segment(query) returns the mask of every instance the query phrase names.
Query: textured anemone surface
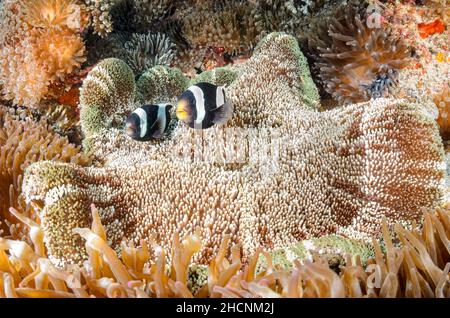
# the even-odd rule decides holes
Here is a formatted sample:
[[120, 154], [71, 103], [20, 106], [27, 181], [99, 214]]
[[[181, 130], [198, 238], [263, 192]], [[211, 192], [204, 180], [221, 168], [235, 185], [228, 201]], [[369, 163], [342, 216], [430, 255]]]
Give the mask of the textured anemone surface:
[[[80, 262], [87, 257], [81, 238], [70, 234], [75, 227], [88, 227], [91, 221], [90, 204], [95, 203], [112, 248], [119, 252], [123, 237], [135, 244], [150, 237], [167, 249], [175, 232], [182, 236], [198, 231], [204, 243], [194, 258], [196, 262], [207, 263], [216, 252], [226, 235], [241, 247], [244, 260], [262, 245], [271, 249], [282, 248], [303, 239], [334, 233], [365, 240], [381, 232], [381, 221], [410, 225], [423, 219], [422, 208], [437, 206], [442, 195], [445, 169], [443, 148], [437, 125], [419, 105], [404, 100], [382, 99], [318, 113], [318, 94], [310, 76], [306, 61], [293, 37], [280, 33], [269, 34], [259, 43], [252, 58], [236, 68], [237, 78], [226, 88], [236, 112], [226, 127], [217, 127], [198, 133], [175, 121], [167, 138], [159, 142], [140, 143], [130, 140], [121, 129], [121, 124], [111, 119], [116, 110], [122, 112], [121, 106], [98, 97], [82, 103], [82, 112], [88, 112], [92, 108], [106, 120], [98, 122], [99, 129], [89, 120], [93, 154], [101, 158], [104, 166], [85, 168], [76, 165], [45, 162], [33, 165], [27, 169], [23, 187], [26, 197], [42, 204], [41, 221], [50, 258], [57, 263]], [[130, 69], [120, 67], [109, 73], [93, 69], [96, 80], [84, 84], [121, 90], [132, 101], [133, 85], [114, 87], [124, 79], [131, 84]]]
[[183, 21], [184, 35], [191, 46], [198, 49], [205, 48], [209, 46], [223, 47], [227, 52], [231, 53], [246, 49], [253, 44], [258, 33], [255, 24], [254, 15], [251, 14], [253, 6], [250, 2], [244, 1], [212, 1], [201, 6], [200, 9], [192, 10], [184, 17]]
[[89, 107], [82, 107], [80, 111], [80, 119], [84, 124], [82, 127], [87, 138], [91, 133], [97, 132], [103, 128], [113, 124], [122, 123], [124, 114], [132, 108], [135, 88], [134, 74], [125, 62], [114, 58], [104, 60], [91, 71], [83, 82], [83, 86], [80, 92], [80, 104], [85, 105], [89, 105]]

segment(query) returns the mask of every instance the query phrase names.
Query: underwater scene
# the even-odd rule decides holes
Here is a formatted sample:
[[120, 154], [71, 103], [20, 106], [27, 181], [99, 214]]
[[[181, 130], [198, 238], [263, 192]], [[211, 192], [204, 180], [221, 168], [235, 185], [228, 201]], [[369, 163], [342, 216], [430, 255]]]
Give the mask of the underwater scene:
[[15, 0], [0, 0], [0, 298], [420, 298], [450, 298], [450, 2], [446, 0]]

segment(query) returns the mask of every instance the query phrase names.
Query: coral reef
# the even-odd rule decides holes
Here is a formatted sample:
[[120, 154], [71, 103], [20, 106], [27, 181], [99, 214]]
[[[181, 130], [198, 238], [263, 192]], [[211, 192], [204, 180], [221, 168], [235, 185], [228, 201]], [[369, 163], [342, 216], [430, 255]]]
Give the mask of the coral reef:
[[395, 36], [400, 37], [410, 46], [414, 47], [414, 53], [415, 57], [414, 62], [406, 69], [400, 70], [398, 78], [399, 85], [396, 94], [419, 102], [422, 104], [430, 104], [438, 107], [430, 108], [430, 111], [436, 119], [440, 127], [441, 136], [446, 140], [448, 137], [447, 129], [446, 100], [446, 93], [448, 89], [450, 73], [448, 50], [448, 39], [450, 34], [450, 30], [446, 28], [440, 33], [430, 34], [424, 38], [423, 34], [421, 34], [421, 26], [430, 24], [439, 20], [439, 13], [435, 6], [431, 5], [416, 6], [410, 3], [396, 4], [389, 4], [383, 12], [383, 16], [388, 22]]
[[50, 129], [47, 125], [45, 121], [33, 122], [31, 119], [21, 120], [5, 108], [1, 106], [0, 114], [0, 220], [3, 224], [3, 230], [17, 238], [21, 235], [15, 225], [17, 221], [8, 211], [9, 207], [14, 207], [26, 215], [30, 215], [34, 213], [33, 208], [25, 204], [22, 193], [22, 189], [23, 171], [30, 165], [35, 162], [42, 160], [51, 160], [61, 162], [70, 162], [83, 166], [90, 164], [90, 158], [81, 152], [80, 148], [68, 142], [67, 138], [61, 137]]
[[410, 50], [401, 38], [393, 36], [387, 25], [371, 26], [366, 22], [367, 14], [364, 6], [355, 6], [341, 5], [331, 14], [323, 16], [318, 15], [315, 20], [307, 39], [310, 52], [314, 52], [314, 68], [320, 78], [320, 82], [326, 92], [341, 104], [347, 104], [367, 101], [373, 98], [388, 97], [397, 80], [398, 72], [410, 64]]
[[[118, 95], [113, 100], [105, 98], [97, 87], [107, 87], [113, 93], [118, 86], [127, 100], [133, 100], [132, 72], [117, 60], [106, 60], [109, 70], [101, 63], [88, 77], [83, 88], [87, 93], [92, 88], [93, 102], [83, 102], [80, 110], [102, 120], [81, 119], [84, 130], [92, 133], [90, 144], [95, 156], [100, 157], [104, 167], [84, 168], [75, 165], [47, 162], [35, 164], [27, 169], [23, 188], [28, 199], [43, 202], [42, 223], [49, 255], [58, 263], [79, 262], [86, 258], [79, 237], [66, 235], [75, 227], [88, 227], [90, 220], [89, 204], [93, 203], [97, 206], [112, 248], [119, 251], [121, 241], [124, 237], [135, 244], [155, 233], [155, 240], [165, 248], [169, 247], [174, 234], [186, 235], [199, 229], [204, 244], [193, 260], [206, 264], [216, 252], [225, 234], [229, 233], [232, 241], [241, 244], [243, 257], [247, 258], [261, 245], [271, 249], [283, 248], [300, 240], [330, 234], [339, 234], [366, 240], [379, 233], [383, 216], [391, 224], [399, 222], [408, 225], [422, 221], [422, 208], [438, 205], [443, 193], [445, 168], [443, 148], [436, 123], [420, 105], [405, 100], [385, 99], [345, 107], [327, 112], [318, 112], [318, 94], [311, 79], [306, 61], [293, 37], [275, 32], [262, 40], [249, 61], [237, 67], [237, 77], [229, 86], [227, 92], [235, 107], [235, 114], [227, 127], [237, 134], [225, 145], [220, 139], [226, 132], [225, 128], [215, 128], [202, 132], [201, 137], [181, 123], [175, 123], [169, 137], [159, 142], [137, 143], [126, 137], [114, 119], [116, 115], [125, 112], [127, 103], [115, 103]], [[164, 87], [164, 76], [158, 83]], [[204, 147], [195, 147], [199, 141]]]
[[134, 10], [139, 13], [135, 17], [135, 23], [142, 27], [150, 27], [156, 24], [160, 23], [168, 18], [174, 11], [176, 6], [183, 2], [182, 1], [172, 0], [154, 0], [150, 1], [146, 0], [134, 0]]
[[164, 33], [157, 32], [139, 33], [131, 33], [120, 32], [114, 33], [104, 39], [98, 39], [94, 36], [87, 37], [88, 47], [96, 47], [90, 51], [88, 59], [91, 64], [106, 58], [116, 58], [121, 59], [129, 65], [137, 78], [152, 67], [160, 65], [165, 66], [170, 66], [176, 57], [176, 52], [178, 48], [169, 36]]
[[425, 2], [431, 3], [430, 8], [435, 11], [447, 26], [450, 20], [450, 9], [448, 5], [448, 0], [428, 0]]
[[249, 14], [249, 6], [252, 6], [246, 1], [222, 1], [219, 11], [215, 5], [205, 5], [187, 14], [183, 19], [184, 35], [191, 47], [195, 49], [204, 49], [208, 47], [223, 47], [226, 52], [233, 53], [248, 49], [246, 46], [253, 44], [258, 33], [255, 27], [253, 16]]
[[302, 20], [309, 12], [313, 7], [320, 6], [322, 1], [296, 1], [290, 0], [286, 1], [274, 0], [262, 0], [257, 2], [257, 4], [254, 9], [258, 29], [266, 33], [277, 31], [282, 31], [290, 33], [294, 33], [300, 26]]
[[[177, 50], [184, 48], [185, 41], [181, 33], [179, 21], [166, 18], [159, 21], [151, 21], [149, 14], [153, 11], [161, 12], [166, 9], [170, 10], [176, 1], [145, 1], [115, 0], [109, 2], [107, 6], [103, 6], [103, 14], [108, 17], [100, 20], [108, 23], [104, 28], [106, 32], [89, 32], [86, 36], [86, 44], [89, 52], [88, 59], [88, 63], [92, 65], [96, 64], [99, 60], [107, 58], [119, 58], [130, 64], [137, 76], [141, 75], [145, 69], [155, 65], [167, 65], [171, 63]], [[171, 11], [168, 11], [166, 16], [169, 16]], [[163, 3], [168, 2], [167, 8]]]
[[[293, 269], [287, 270], [274, 263], [268, 253], [258, 249], [245, 268], [240, 259], [239, 245], [232, 246], [228, 255], [229, 237], [225, 237], [209, 265], [205, 268], [192, 264], [192, 257], [201, 247], [201, 239], [196, 235], [186, 236], [182, 241], [178, 235], [174, 236], [170, 254], [153, 241], [150, 246], [144, 242], [140, 248], [126, 242], [122, 242], [122, 254], [120, 258], [108, 245], [107, 238], [97, 210], [92, 206], [92, 228], [78, 228], [73, 230], [84, 239], [89, 258], [83, 267], [72, 266], [64, 269], [57, 268], [45, 256], [42, 231], [39, 225], [16, 211], [12, 210], [35, 233], [31, 244], [0, 238], [0, 297], [58, 297], [65, 298], [82, 297], [138, 298], [161, 297], [272, 297], [308, 297], [371, 297], [427, 297], [446, 298], [450, 297], [448, 278], [450, 267], [450, 244], [448, 238], [450, 234], [450, 212], [445, 209], [439, 209], [435, 212], [425, 214], [424, 228], [420, 232], [407, 230], [398, 225], [394, 228], [402, 244], [395, 247], [385, 222], [382, 227], [386, 248], [385, 256], [381, 251], [379, 243], [373, 240], [375, 256], [369, 259], [367, 267], [363, 267], [358, 258], [352, 260], [347, 253], [345, 263], [340, 265], [338, 274], [320, 256], [311, 261], [295, 260]], [[262, 271], [257, 264], [261, 257], [265, 259], [266, 266]]]
[[[152, 297], [450, 297], [450, 168], [449, 65], [450, 7], [447, 0], [153, 0], [0, 0], [0, 298], [7, 297]], [[138, 143], [123, 131], [127, 115], [146, 104], [174, 104], [189, 86], [203, 82], [223, 86], [227, 101], [233, 105], [233, 117], [226, 123], [194, 130], [178, 118], [172, 106], [164, 137]]]
[[132, 34], [146, 34], [150, 32], [164, 34], [174, 44], [173, 51], [177, 54], [171, 65], [181, 68], [184, 72], [192, 74], [194, 69], [209, 70], [211, 60], [210, 51], [219, 50], [220, 54], [228, 57], [249, 56], [255, 46], [262, 37], [273, 31], [283, 31], [293, 34], [300, 32], [300, 26], [309, 24], [305, 18], [326, 4], [324, 1], [280, 1], [276, 0], [252, 1], [235, 0], [231, 1], [216, 0], [202, 1], [187, 1], [167, 0], [141, 1], [121, 0], [111, 7], [108, 21], [112, 21], [114, 29], [109, 36], [98, 43], [99, 39], [95, 37], [91, 38], [95, 52], [91, 52], [93, 61], [103, 58], [112, 57], [123, 59], [123, 43], [131, 40]]
[[0, 16], [0, 86], [3, 99], [10, 100], [19, 105], [36, 108], [41, 100], [52, 95], [50, 84], [57, 83], [62, 83], [66, 76], [78, 69], [85, 60], [85, 47], [79, 31], [83, 27], [82, 12], [81, 7], [71, 0], [25, 1], [9, 0], [4, 3]]

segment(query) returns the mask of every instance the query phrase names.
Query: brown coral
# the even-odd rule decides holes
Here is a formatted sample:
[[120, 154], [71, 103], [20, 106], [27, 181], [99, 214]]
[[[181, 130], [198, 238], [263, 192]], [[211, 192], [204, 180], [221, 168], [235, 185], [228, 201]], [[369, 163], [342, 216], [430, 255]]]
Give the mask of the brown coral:
[[7, 226], [18, 222], [8, 211], [9, 207], [13, 207], [21, 211], [26, 215], [34, 213], [32, 207], [25, 204], [22, 194], [22, 185], [23, 171], [31, 164], [40, 160], [51, 160], [63, 162], [72, 162], [81, 165], [89, 165], [90, 159], [82, 153], [78, 147], [69, 143], [66, 138], [61, 137], [48, 128], [46, 122], [41, 122], [35, 123], [29, 119], [25, 120], [20, 120], [13, 115], [9, 114], [6, 108], [0, 108], [0, 121], [0, 218], [7, 233], [16, 234], [17, 230], [14, 225], [8, 230]]
[[399, 70], [406, 67], [410, 62], [410, 51], [402, 39], [392, 36], [388, 27], [383, 24], [370, 26], [364, 19], [368, 19], [364, 10], [354, 6], [342, 6], [325, 17], [319, 15], [309, 34], [308, 43], [309, 48], [317, 56], [314, 65], [324, 89], [336, 100], [341, 104], [346, 104], [367, 101], [372, 98], [385, 97], [389, 96], [393, 86], [395, 86]]
[[[394, 245], [385, 222], [382, 229], [387, 253], [382, 253], [378, 242], [374, 240], [376, 254], [367, 267], [363, 267], [358, 258], [353, 260], [350, 254], [338, 274], [329, 268], [328, 263], [319, 257], [312, 262], [296, 260], [293, 270], [285, 270], [274, 265], [268, 253], [258, 249], [245, 267], [241, 261], [239, 246], [232, 246], [228, 255], [229, 237], [225, 237], [210, 264], [202, 269], [191, 263], [192, 257], [201, 248], [201, 238], [196, 235], [187, 236], [182, 240], [175, 234], [170, 253], [153, 242], [150, 247], [144, 241], [140, 248], [123, 241], [121, 259], [109, 246], [97, 209], [92, 207], [92, 228], [78, 228], [73, 231], [84, 238], [89, 259], [83, 268], [74, 266], [63, 269], [56, 268], [45, 256], [42, 230], [39, 225], [12, 209], [12, 213], [18, 216], [34, 233], [29, 244], [23, 242], [0, 238], [0, 297], [110, 297], [114, 298], [183, 297], [245, 297], [295, 297], [302, 298], [321, 297], [423, 297], [450, 298], [450, 288], [448, 283], [450, 266], [450, 210], [439, 209], [435, 212], [425, 214], [425, 224], [421, 231], [409, 231], [396, 224], [395, 231], [401, 242], [400, 246]], [[258, 259], [265, 258], [267, 265], [264, 270], [258, 270]]]
[[[10, 0], [4, 5], [2, 13], [3, 17], [0, 21], [2, 32], [0, 39], [0, 85], [4, 99], [11, 100], [18, 105], [36, 107], [40, 101], [50, 95], [50, 85], [61, 82], [85, 61], [85, 50], [83, 41], [79, 33], [80, 29], [75, 26], [73, 21], [67, 15], [68, 8], [77, 8], [79, 13], [81, 9], [71, 1], [39, 1], [23, 2]], [[73, 20], [80, 22], [78, 17]]]
[[450, 9], [448, 5], [448, 0], [424, 0], [424, 2], [428, 5], [430, 9], [435, 11], [441, 18], [444, 22], [444, 23], [448, 25], [448, 23], [450, 20]]

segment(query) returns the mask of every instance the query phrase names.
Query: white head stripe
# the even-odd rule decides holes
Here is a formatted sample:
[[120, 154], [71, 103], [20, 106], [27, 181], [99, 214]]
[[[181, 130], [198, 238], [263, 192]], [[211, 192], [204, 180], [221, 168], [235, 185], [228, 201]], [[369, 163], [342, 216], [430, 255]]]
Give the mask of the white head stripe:
[[194, 123], [200, 125], [203, 121], [205, 117], [206, 112], [205, 111], [205, 103], [203, 90], [196, 86], [191, 86], [188, 90], [192, 92], [195, 98], [196, 104], [197, 116]]
[[141, 108], [139, 108], [134, 111], [139, 117], [140, 119], [140, 136], [142, 139], [145, 135], [147, 130], [147, 115], [145, 111]]
[[223, 87], [217, 87], [216, 96], [216, 107], [221, 107], [224, 103], [225, 105], [225, 98], [224, 94]]

